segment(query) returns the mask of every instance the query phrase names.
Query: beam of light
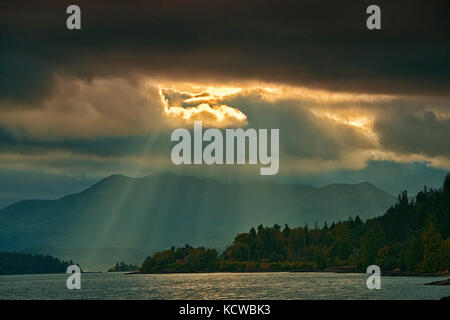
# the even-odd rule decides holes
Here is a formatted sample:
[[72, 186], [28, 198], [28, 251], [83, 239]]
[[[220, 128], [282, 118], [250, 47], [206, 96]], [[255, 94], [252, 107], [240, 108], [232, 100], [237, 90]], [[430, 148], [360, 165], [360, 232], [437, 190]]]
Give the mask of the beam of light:
[[[103, 229], [98, 231], [96, 239], [91, 248], [105, 248], [108, 244], [108, 240], [116, 237], [111, 233], [115, 230], [119, 230], [120, 227], [118, 219], [122, 213], [124, 215], [124, 204], [133, 192], [131, 183], [126, 183], [124, 187], [119, 192], [116, 198], [111, 200], [114, 204], [113, 210], [108, 214], [108, 220], [103, 222]], [[155, 133], [149, 135], [145, 145], [139, 155], [143, 157], [150, 152], [154, 144], [161, 129], [159, 126]], [[141, 162], [135, 162], [134, 168], [129, 168], [132, 177], [140, 177], [145, 175], [145, 165]], [[145, 231], [146, 226], [141, 223], [136, 224], [142, 228], [134, 231], [134, 244], [138, 243]], [[88, 257], [89, 263], [94, 260], [95, 251], [91, 251]], [[156, 200], [154, 195], [149, 195], [149, 197], [153, 196], [153, 200]], [[129, 219], [134, 219], [137, 217], [129, 217]], [[128, 241], [126, 245], [131, 245]]]

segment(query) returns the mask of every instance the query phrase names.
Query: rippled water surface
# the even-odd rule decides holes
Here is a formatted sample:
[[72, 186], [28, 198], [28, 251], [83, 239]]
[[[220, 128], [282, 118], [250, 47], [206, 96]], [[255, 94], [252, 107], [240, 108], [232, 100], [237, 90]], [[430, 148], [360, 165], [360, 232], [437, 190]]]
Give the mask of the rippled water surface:
[[121, 273], [93, 273], [81, 275], [81, 290], [68, 290], [66, 284], [67, 274], [23, 275], [0, 276], [0, 299], [438, 299], [444, 296], [450, 296], [450, 286], [424, 286], [425, 283], [440, 280], [445, 278], [409, 277], [382, 277], [381, 290], [368, 290], [366, 286], [367, 275], [363, 274], [303, 273], [234, 273], [188, 274], [139, 275], [128, 275]]

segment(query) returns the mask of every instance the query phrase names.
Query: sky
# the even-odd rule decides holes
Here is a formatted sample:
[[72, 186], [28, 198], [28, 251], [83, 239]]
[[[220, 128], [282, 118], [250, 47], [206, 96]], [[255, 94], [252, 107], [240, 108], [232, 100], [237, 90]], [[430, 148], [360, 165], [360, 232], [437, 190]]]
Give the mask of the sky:
[[[139, 176], [165, 171], [235, 180], [263, 180], [302, 183], [318, 186], [333, 183], [354, 183], [368, 181], [394, 195], [405, 189], [415, 194], [424, 184], [437, 188], [450, 168], [449, 29], [446, 1], [376, 1], [381, 9], [382, 30], [367, 30], [366, 25], [368, 1], [186, 1], [110, 1], [76, 1], [81, 9], [81, 30], [68, 30], [65, 26], [69, 1], [18, 1], [0, 4], [0, 206], [26, 198], [54, 198], [80, 190], [111, 174]], [[174, 166], [170, 159], [170, 134], [177, 127], [191, 128], [194, 120], [202, 120], [204, 127], [231, 128], [280, 128], [280, 170], [275, 177], [259, 177], [259, 166]]]

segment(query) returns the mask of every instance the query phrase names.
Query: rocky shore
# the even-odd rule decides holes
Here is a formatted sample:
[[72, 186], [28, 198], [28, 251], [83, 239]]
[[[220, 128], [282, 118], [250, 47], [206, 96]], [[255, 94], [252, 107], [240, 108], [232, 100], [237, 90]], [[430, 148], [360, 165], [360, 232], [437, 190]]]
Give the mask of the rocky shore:
[[429, 283], [424, 284], [426, 285], [443, 286], [450, 285], [450, 278], [447, 279], [438, 281], [436, 281]]

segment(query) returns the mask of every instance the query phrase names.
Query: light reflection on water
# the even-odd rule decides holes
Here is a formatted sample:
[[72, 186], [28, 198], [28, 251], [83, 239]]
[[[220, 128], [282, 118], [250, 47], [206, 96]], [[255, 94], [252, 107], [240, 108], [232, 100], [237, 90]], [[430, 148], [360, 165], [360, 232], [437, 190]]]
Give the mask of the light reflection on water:
[[370, 290], [365, 286], [368, 275], [362, 274], [304, 273], [227, 273], [193, 274], [129, 275], [121, 273], [95, 273], [81, 275], [81, 290], [69, 290], [65, 287], [68, 274], [24, 275], [0, 276], [0, 299], [438, 299], [445, 296], [450, 296], [450, 286], [425, 286], [422, 284], [446, 278], [414, 277], [382, 277], [381, 290]]

